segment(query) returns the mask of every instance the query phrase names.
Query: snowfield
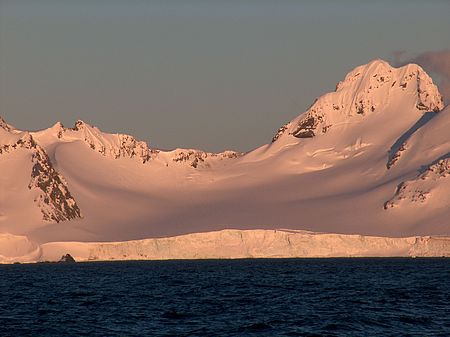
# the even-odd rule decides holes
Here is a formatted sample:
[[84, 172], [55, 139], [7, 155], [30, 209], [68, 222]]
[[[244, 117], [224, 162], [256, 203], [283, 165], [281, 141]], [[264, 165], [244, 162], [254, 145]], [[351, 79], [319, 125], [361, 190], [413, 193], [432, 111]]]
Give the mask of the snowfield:
[[419, 66], [412, 64], [396, 69], [379, 59], [353, 69], [337, 86], [336, 90], [317, 99], [308, 110], [278, 129], [271, 142], [245, 154], [229, 151], [213, 153], [192, 149], [159, 150], [129, 135], [107, 133], [80, 120], [70, 129], [58, 123], [47, 129], [33, 132], [20, 130], [0, 118], [0, 204], [1, 262], [53, 260], [68, 252], [80, 260], [199, 258], [342, 256], [448, 256], [450, 222], [450, 107], [444, 107], [441, 95], [429, 76]]

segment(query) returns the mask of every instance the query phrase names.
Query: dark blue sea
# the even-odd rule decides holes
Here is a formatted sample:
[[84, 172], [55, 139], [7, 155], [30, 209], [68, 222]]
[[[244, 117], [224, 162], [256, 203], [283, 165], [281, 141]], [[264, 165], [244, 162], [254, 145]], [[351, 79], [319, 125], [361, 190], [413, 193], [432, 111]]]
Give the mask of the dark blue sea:
[[364, 259], [292, 259], [173, 261], [8, 265], [0, 266], [0, 336], [257, 336], [450, 336], [450, 259]]

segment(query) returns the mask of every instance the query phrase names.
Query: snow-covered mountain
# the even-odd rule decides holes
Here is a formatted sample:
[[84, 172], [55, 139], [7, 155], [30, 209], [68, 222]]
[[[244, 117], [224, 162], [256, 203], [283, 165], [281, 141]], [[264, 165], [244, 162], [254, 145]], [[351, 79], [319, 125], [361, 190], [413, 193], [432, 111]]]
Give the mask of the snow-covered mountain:
[[37, 132], [19, 131], [0, 118], [0, 231], [25, 236], [40, 243], [64, 240], [93, 241], [119, 241], [218, 230], [228, 228], [251, 229], [287, 228], [317, 232], [387, 236], [450, 235], [450, 107], [444, 108], [442, 98], [432, 80], [419, 66], [412, 64], [395, 69], [381, 59], [353, 69], [337, 86], [336, 90], [317, 99], [309, 109], [279, 129], [271, 142], [245, 154], [228, 151], [216, 154], [193, 149], [157, 150], [127, 134], [108, 134], [82, 121], [77, 121], [73, 128], [65, 128], [61, 123]]

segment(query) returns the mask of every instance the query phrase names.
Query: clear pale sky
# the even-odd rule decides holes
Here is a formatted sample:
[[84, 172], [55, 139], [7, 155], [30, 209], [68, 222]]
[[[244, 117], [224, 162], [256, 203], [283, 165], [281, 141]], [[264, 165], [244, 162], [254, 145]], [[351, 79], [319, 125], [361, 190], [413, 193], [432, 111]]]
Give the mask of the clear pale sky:
[[406, 58], [413, 58], [423, 53], [450, 49], [450, 0], [425, 1], [407, 0], [388, 1], [324, 0], [295, 1], [291, 0], [162, 0], [158, 1], [114, 0], [0, 0], [0, 115], [20, 129], [37, 129], [49, 127], [58, 120], [71, 127], [76, 119], [82, 119], [106, 131], [127, 133], [149, 142], [150, 146], [162, 148], [191, 147], [214, 151], [229, 149], [246, 151], [270, 141], [277, 128], [302, 112], [320, 95], [334, 89], [335, 85], [352, 68], [378, 57], [392, 62], [396, 52], [403, 51]]

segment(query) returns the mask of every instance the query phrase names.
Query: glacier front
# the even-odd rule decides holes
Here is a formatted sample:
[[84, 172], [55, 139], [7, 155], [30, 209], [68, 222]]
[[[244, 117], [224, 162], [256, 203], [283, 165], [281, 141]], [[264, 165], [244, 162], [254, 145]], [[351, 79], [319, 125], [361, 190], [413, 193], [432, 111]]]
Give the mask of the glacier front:
[[431, 236], [396, 238], [320, 233], [284, 229], [274, 230], [243, 230], [230, 229], [219, 231], [189, 234], [171, 237], [117, 242], [51, 242], [39, 245], [22, 236], [0, 234], [0, 263], [27, 262], [59, 261], [63, 255], [69, 254], [77, 261], [159, 260], [184, 259], [231, 259], [254, 258], [318, 258], [341, 257], [450, 257], [450, 237]]

